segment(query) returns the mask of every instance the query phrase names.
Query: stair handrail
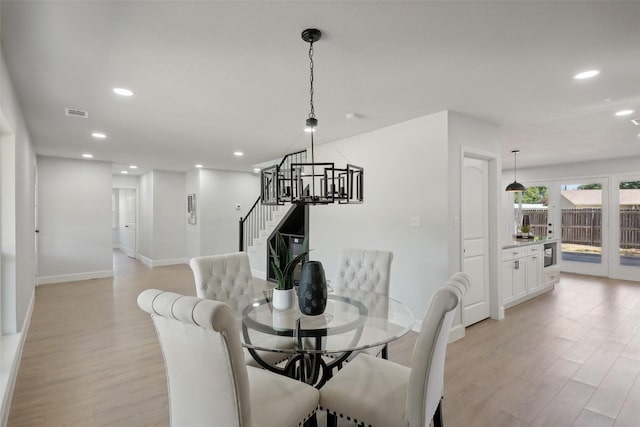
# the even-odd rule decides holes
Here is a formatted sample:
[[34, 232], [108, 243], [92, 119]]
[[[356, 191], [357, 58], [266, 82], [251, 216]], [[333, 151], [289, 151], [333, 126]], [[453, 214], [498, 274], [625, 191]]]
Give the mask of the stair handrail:
[[[260, 195], [244, 217], [240, 217], [239, 224], [239, 251], [246, 251], [247, 247], [252, 244], [254, 239], [258, 237], [260, 230], [265, 226], [266, 222], [271, 220], [273, 213], [279, 207], [276, 205], [263, 205], [260, 201]], [[287, 162], [294, 163], [291, 161], [295, 156], [298, 163], [306, 162], [306, 150], [301, 150], [296, 152], [290, 153], [284, 156], [278, 166], [280, 170]]]

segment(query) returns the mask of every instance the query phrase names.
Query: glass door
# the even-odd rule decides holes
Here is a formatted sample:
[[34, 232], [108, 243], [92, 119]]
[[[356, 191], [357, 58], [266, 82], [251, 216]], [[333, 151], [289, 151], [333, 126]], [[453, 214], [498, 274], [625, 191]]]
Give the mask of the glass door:
[[611, 202], [613, 209], [611, 221], [612, 227], [616, 232], [612, 233], [611, 268], [611, 277], [620, 279], [635, 280], [640, 276], [640, 176], [615, 178], [612, 185], [617, 191], [611, 191]]
[[608, 214], [607, 181], [603, 179], [588, 179], [560, 183], [561, 230], [561, 267], [562, 271], [591, 275], [608, 276]]

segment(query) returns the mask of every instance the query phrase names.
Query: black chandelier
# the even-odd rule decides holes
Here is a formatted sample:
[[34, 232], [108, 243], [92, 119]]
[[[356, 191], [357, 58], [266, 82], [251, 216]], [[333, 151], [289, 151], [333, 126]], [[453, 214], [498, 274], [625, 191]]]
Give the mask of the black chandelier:
[[329, 204], [337, 202], [343, 204], [363, 202], [363, 168], [348, 163], [345, 168], [336, 168], [334, 162], [316, 163], [314, 155], [314, 136], [318, 123], [315, 114], [313, 98], [314, 94], [314, 76], [313, 43], [321, 39], [321, 32], [317, 29], [307, 29], [302, 32], [302, 39], [309, 44], [310, 76], [310, 110], [306, 123], [305, 132], [310, 133], [311, 141], [311, 163], [288, 163], [284, 162], [261, 170], [261, 202], [266, 205], [281, 205], [287, 202], [304, 205]]

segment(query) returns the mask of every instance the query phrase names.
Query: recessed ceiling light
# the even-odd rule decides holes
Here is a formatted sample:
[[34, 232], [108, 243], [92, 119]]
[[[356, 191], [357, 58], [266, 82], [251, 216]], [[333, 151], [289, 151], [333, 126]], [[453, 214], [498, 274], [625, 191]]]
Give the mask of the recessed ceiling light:
[[115, 93], [122, 96], [126, 96], [128, 97], [133, 95], [134, 94], [131, 90], [124, 88], [114, 88], [113, 91]]
[[81, 157], [88, 158], [93, 158], [94, 156], [92, 154], [86, 153], [81, 155], [83, 156]]
[[596, 76], [600, 74], [600, 70], [587, 70], [574, 75], [573, 79], [579, 80], [588, 79]]
[[614, 114], [617, 116], [626, 116], [631, 114], [635, 111], [631, 110], [621, 110], [617, 112]]
[[203, 165], [201, 164], [196, 164], [195, 167], [198, 168], [203, 168]]
[[234, 156], [240, 157], [244, 155], [244, 153], [240, 151], [236, 151], [232, 154], [234, 154]]
[[139, 168], [135, 165], [130, 165], [129, 168], [132, 169], [136, 169]]
[[127, 174], [130, 173], [126, 170], [123, 170], [122, 169], [121, 174]]
[[104, 139], [106, 138], [106, 134], [99, 132], [93, 132], [91, 136], [97, 139]]
[[258, 173], [262, 170], [259, 168], [254, 168], [253, 171], [254, 173]]

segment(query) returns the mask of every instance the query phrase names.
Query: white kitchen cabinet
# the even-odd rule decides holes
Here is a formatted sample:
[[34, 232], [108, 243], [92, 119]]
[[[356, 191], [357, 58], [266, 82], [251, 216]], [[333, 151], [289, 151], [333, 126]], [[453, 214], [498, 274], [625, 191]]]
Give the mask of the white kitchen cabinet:
[[542, 245], [534, 245], [526, 247], [526, 274], [527, 294], [537, 292], [543, 288], [543, 260]]
[[502, 262], [502, 274], [503, 296], [503, 301], [505, 305], [526, 295], [526, 285], [525, 264], [522, 258], [518, 259], [514, 259]]
[[502, 254], [502, 266], [501, 271], [502, 289], [503, 293], [502, 297], [504, 306], [511, 306], [530, 298], [540, 293], [545, 290], [544, 252], [542, 244], [531, 244], [514, 247], [508, 247], [503, 249]]

